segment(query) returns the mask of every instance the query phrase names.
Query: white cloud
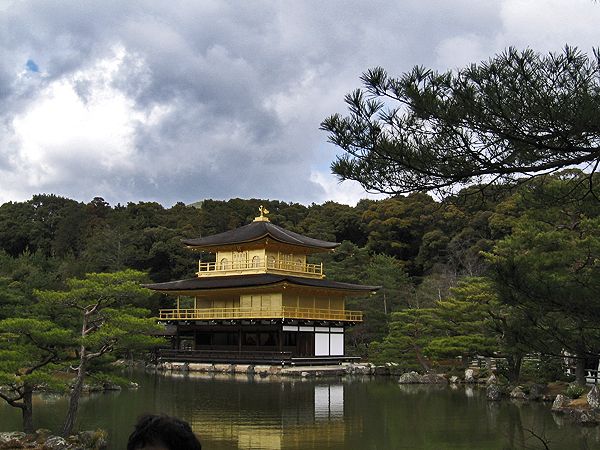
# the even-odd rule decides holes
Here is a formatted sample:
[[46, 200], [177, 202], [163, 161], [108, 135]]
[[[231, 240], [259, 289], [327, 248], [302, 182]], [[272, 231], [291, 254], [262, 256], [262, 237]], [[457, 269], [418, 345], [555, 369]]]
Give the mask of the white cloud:
[[341, 182], [332, 174], [316, 170], [311, 173], [311, 181], [321, 186], [324, 192], [324, 197], [319, 201], [323, 202], [328, 200], [343, 204], [354, 206], [362, 199], [381, 199], [387, 197], [382, 194], [367, 193], [358, 182], [349, 180]]
[[11, 189], [2, 193], [3, 201], [41, 191], [50, 191], [79, 198], [86, 195], [88, 199], [96, 194], [99, 185], [111, 185], [105, 180], [131, 173], [136, 169], [138, 154], [135, 144], [135, 130], [142, 124], [156, 124], [165, 113], [166, 109], [157, 106], [143, 113], [136, 110], [134, 101], [112, 86], [112, 80], [123, 64], [125, 53], [124, 48], [115, 48], [111, 57], [99, 60], [89, 68], [77, 71], [70, 76], [53, 80], [37, 93], [34, 101], [30, 102], [29, 107], [14, 117], [6, 132], [12, 135], [11, 140], [18, 145], [18, 151], [13, 154], [9, 173], [4, 173], [4, 180], [11, 180]]
[[483, 37], [471, 34], [450, 37], [442, 40], [436, 49], [438, 67], [452, 70], [453, 69], [461, 68], [474, 62], [482, 61], [490, 56], [486, 43], [482, 42]]
[[506, 0], [502, 3], [501, 16], [503, 24], [502, 30], [499, 34], [499, 44], [503, 47], [511, 45], [519, 48], [528, 47], [541, 52], [554, 51], [560, 51], [565, 44], [576, 45], [586, 51], [591, 50], [592, 46], [598, 46], [598, 25], [600, 21], [600, 4], [591, 0], [538, 0], [534, 1], [526, 0]]

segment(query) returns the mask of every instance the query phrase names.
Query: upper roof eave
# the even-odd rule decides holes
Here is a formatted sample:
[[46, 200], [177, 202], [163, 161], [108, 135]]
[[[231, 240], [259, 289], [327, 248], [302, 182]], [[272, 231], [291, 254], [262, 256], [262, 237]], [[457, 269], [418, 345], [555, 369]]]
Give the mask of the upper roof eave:
[[187, 246], [199, 249], [212, 249], [225, 246], [246, 244], [268, 238], [281, 243], [301, 247], [324, 251], [336, 249], [341, 243], [320, 240], [301, 235], [265, 221], [256, 221], [247, 225], [231, 230], [202, 238], [190, 239], [182, 239], [182, 242]]

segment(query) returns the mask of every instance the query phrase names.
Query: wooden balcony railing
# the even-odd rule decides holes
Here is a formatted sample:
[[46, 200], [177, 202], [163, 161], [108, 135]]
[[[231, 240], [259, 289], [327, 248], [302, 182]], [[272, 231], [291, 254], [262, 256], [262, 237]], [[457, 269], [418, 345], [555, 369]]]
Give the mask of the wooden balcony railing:
[[213, 274], [228, 274], [226, 273], [245, 271], [250, 272], [254, 271], [259, 272], [269, 271], [270, 270], [304, 274], [323, 277], [323, 264], [314, 264], [278, 259], [260, 258], [256, 257], [255, 259], [246, 261], [208, 262], [199, 262], [198, 276]]
[[159, 313], [159, 320], [218, 320], [241, 319], [292, 319], [346, 321], [359, 322], [363, 320], [363, 316], [362, 311], [336, 310], [308, 308], [285, 307], [275, 308], [259, 309], [245, 308], [175, 309], [162, 309]]

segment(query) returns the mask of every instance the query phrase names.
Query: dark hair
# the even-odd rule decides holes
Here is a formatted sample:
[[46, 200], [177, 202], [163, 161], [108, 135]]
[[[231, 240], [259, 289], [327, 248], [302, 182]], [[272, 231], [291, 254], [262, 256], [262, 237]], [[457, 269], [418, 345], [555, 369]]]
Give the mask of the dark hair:
[[170, 450], [201, 450], [201, 445], [188, 423], [179, 419], [165, 415], [156, 415], [148, 414], [140, 417], [137, 422], [134, 430], [129, 437], [127, 446], [127, 450], [143, 449], [147, 446], [163, 446]]

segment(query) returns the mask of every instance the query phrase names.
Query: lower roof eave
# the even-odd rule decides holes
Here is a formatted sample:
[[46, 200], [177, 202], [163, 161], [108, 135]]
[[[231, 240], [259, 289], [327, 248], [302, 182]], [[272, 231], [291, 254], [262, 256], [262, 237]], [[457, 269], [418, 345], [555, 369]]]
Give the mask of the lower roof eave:
[[342, 295], [365, 295], [378, 290], [381, 286], [371, 286], [340, 282], [324, 279], [308, 278], [277, 274], [255, 274], [251, 275], [245, 275], [221, 277], [199, 277], [162, 283], [146, 284], [143, 287], [170, 295], [201, 295], [218, 292], [224, 292], [244, 290], [260, 290], [276, 288], [315, 289], [331, 292], [336, 292]]

